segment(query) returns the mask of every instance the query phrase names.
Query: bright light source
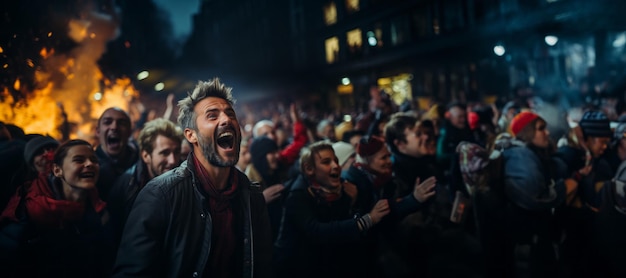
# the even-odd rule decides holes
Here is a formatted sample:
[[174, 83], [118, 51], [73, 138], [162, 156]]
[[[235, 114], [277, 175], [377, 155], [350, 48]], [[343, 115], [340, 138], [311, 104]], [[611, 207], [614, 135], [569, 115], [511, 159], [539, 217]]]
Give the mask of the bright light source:
[[154, 88], [156, 91], [160, 91], [164, 89], [164, 83], [160, 82], [158, 83], [154, 86]]
[[346, 77], [344, 77], [343, 79], [342, 77], [341, 83], [344, 85], [349, 85], [350, 83], [350, 79]]
[[367, 32], [368, 44], [371, 46], [376, 46], [377, 44], [377, 40], [373, 31], [369, 31]]
[[377, 39], [374, 37], [369, 37], [368, 40], [368, 44], [371, 46], [376, 46], [377, 44]]
[[496, 55], [498, 56], [502, 56], [504, 55], [506, 51], [503, 45], [499, 44], [495, 46], [494, 46], [493, 50]]
[[626, 45], [626, 34], [624, 33], [620, 33], [622, 34], [619, 34], [613, 42], [613, 44], [612, 42], [613, 47], [617, 48], [624, 47], [622, 46]]
[[140, 80], [146, 79], [149, 75], [149, 72], [147, 71], [143, 71], [141, 72], [137, 75], [137, 79]]
[[99, 101], [101, 100], [103, 96], [101, 92], [96, 92], [93, 97], [95, 99], [93, 100]]
[[554, 46], [558, 41], [558, 37], [551, 35], [547, 35], [549, 36], [545, 36], [544, 40], [546, 44], [550, 46]]
[[351, 115], [347, 114], [343, 116], [343, 121], [346, 122], [350, 122], [352, 119]]

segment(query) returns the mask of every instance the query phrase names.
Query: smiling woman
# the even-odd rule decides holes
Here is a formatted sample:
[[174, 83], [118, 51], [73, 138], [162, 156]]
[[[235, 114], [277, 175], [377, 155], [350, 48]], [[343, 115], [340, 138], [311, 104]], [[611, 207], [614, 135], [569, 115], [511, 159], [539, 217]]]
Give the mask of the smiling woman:
[[[21, 276], [41, 276], [56, 275], [78, 277], [107, 276], [111, 268], [114, 252], [105, 203], [99, 199], [95, 186], [99, 175], [99, 164], [92, 147], [88, 142], [81, 140], [70, 140], [60, 146], [55, 152], [53, 160], [53, 171], [41, 174], [29, 187], [20, 189], [4, 211], [0, 219], [3, 224], [0, 233], [0, 268], [9, 270], [6, 277]], [[20, 234], [9, 234], [17, 226], [26, 228], [19, 229]]]

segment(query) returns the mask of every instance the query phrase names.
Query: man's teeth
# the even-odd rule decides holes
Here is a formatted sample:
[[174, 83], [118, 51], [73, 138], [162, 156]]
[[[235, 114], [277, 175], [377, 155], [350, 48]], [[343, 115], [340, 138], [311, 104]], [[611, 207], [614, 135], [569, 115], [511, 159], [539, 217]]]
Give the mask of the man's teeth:
[[233, 136], [233, 133], [229, 132], [225, 132], [221, 134], [220, 133], [219, 138], [222, 138], [228, 136]]

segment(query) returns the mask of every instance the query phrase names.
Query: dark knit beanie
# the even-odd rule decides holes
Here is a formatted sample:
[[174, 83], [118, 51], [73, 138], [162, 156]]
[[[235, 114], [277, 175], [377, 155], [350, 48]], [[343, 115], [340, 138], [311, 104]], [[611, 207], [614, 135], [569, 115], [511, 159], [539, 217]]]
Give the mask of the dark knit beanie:
[[606, 115], [600, 111], [588, 111], [583, 114], [581, 121], [580, 119], [579, 125], [585, 137], [613, 137], [613, 133], [610, 126], [610, 122]]
[[25, 146], [24, 153], [24, 158], [27, 163], [30, 164], [36, 155], [43, 149], [47, 147], [56, 148], [59, 146], [59, 142], [50, 136], [37, 135], [30, 139]]
[[358, 154], [362, 157], [367, 157], [372, 155], [376, 153], [380, 150], [385, 146], [385, 144], [384, 140], [380, 138], [375, 136], [370, 136], [372, 137], [363, 137], [357, 146], [357, 154]]
[[264, 177], [269, 174], [269, 166], [267, 160], [267, 154], [278, 150], [277, 143], [273, 140], [266, 136], [254, 138], [250, 146], [251, 161], [254, 167], [258, 170], [260, 174]]

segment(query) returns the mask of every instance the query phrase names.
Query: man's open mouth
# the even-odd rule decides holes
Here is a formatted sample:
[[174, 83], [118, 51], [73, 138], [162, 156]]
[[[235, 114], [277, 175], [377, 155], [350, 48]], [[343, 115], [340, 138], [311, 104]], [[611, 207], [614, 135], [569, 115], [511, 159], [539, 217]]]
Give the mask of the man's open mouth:
[[119, 147], [121, 144], [121, 138], [117, 135], [109, 135], [107, 138], [107, 145], [111, 147]]
[[235, 138], [234, 133], [230, 131], [227, 131], [222, 133], [218, 135], [217, 142], [218, 146], [224, 149], [232, 149], [234, 146]]

